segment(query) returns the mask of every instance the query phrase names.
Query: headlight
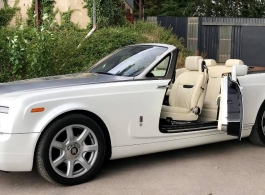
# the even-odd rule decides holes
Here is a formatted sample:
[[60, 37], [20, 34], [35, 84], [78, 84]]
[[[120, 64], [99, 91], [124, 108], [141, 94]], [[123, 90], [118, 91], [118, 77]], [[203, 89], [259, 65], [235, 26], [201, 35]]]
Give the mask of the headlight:
[[9, 107], [1, 106], [0, 107], [0, 113], [8, 114], [9, 110]]

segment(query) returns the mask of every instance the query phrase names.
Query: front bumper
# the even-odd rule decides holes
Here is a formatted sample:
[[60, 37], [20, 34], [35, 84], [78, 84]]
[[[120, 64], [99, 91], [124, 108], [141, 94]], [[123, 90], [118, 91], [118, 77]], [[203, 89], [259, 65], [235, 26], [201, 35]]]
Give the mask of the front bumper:
[[34, 152], [37, 141], [40, 135], [40, 133], [18, 134], [6, 134], [0, 133], [0, 171], [6, 171], [10, 172], [21, 171], [31, 171], [33, 166]]

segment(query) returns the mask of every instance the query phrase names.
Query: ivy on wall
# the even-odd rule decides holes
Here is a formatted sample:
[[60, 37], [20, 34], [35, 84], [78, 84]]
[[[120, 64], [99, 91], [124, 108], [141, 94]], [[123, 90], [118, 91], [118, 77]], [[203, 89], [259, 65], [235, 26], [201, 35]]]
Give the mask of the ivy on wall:
[[7, 2], [7, 0], [4, 0], [4, 6], [1, 10], [0, 8], [0, 27], [2, 27], [7, 26], [15, 15], [17, 10], [18, 10], [20, 9], [16, 7], [16, 6], [18, 2], [16, 1], [14, 5], [14, 7], [10, 7]]
[[61, 18], [61, 27], [67, 29], [74, 29], [74, 30], [78, 29], [78, 25], [76, 24], [71, 21], [71, 16], [74, 11], [75, 10], [71, 10], [69, 7], [68, 11], [64, 12], [60, 12]]
[[[40, 20], [44, 15], [45, 14], [47, 14], [49, 20], [52, 21], [57, 13], [57, 12], [54, 11], [54, 6], [55, 0], [39, 0], [39, 16]], [[30, 26], [35, 26], [35, 0], [32, 0], [32, 2], [31, 6], [27, 11], [28, 18], [27, 20], [27, 24]], [[41, 23], [44, 21], [38, 21]]]
[[28, 8], [27, 13], [28, 18], [27, 21], [28, 26], [35, 26], [35, 16], [34, 18], [35, 12], [35, 1], [33, 0], [32, 1], [31, 7]]
[[[96, 0], [97, 20], [97, 27], [100, 28], [106, 27], [113, 26], [121, 25], [125, 23], [125, 20], [122, 8], [122, 4], [124, 3], [124, 0]], [[90, 16], [92, 22], [93, 18], [93, 0], [84, 0], [86, 4], [85, 6], [88, 10], [89, 18]]]

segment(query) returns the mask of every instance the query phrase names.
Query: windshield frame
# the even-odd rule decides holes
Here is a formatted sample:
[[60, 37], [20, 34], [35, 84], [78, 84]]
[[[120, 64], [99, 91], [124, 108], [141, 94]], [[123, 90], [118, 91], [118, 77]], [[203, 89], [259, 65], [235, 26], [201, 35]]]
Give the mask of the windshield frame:
[[[134, 76], [134, 80], [158, 80], [173, 79], [177, 65], [177, 61], [179, 52], [180, 50], [174, 46], [172, 45], [165, 45], [168, 46], [168, 50], [166, 51], [158, 58], [151, 64], [140, 74], [135, 77]], [[171, 56], [169, 64], [166, 75], [163, 77], [146, 77], [146, 75], [162, 61], [167, 55], [170, 55]]]
[[159, 61], [163, 59], [169, 52], [168, 53], [169, 47], [167, 45], [161, 44], [134, 44], [136, 45], [131, 45], [124, 47], [118, 49], [106, 56], [99, 61], [95, 64], [88, 68], [87, 72], [89, 72], [99, 65], [101, 63], [109, 58], [110, 58], [114, 55], [123, 50], [130, 47], [141, 46], [147, 46], [160, 47], [166, 49], [163, 53], [162, 53], [150, 64], [144, 68], [144, 70], [137, 75], [130, 76], [122, 75], [110, 74], [106, 73], [94, 72], [91, 73], [102, 74], [111, 75], [115, 76], [126, 77], [130, 77], [134, 78], [140, 75], [142, 75], [143, 72], [145, 72], [145, 70], [151, 68], [149, 67], [154, 67], [157, 63]]

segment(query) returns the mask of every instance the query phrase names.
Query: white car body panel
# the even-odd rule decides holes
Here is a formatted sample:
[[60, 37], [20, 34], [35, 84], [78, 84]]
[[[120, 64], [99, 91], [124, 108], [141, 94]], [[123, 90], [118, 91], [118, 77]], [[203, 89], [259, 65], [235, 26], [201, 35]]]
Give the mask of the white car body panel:
[[27, 134], [0, 134], [0, 164], [1, 170], [6, 171], [30, 171], [32, 170], [34, 154], [35, 147], [37, 142], [40, 135], [40, 133], [31, 133]]
[[[174, 137], [176, 138], [167, 139], [163, 141], [161, 140], [156, 142], [143, 144], [138, 144], [130, 146], [117, 147], [113, 147], [112, 150], [112, 159], [117, 159], [134, 156], [147, 154], [166, 151], [190, 147], [207, 144], [230, 140], [237, 139], [236, 137], [229, 136], [225, 133], [217, 130], [218, 129], [212, 129], [214, 130], [209, 130], [197, 132], [181, 133], [181, 135], [178, 135]], [[246, 137], [250, 135], [251, 129], [253, 125], [245, 125], [243, 130], [243, 134], [242, 137]]]
[[244, 111], [243, 124], [254, 124], [260, 107], [265, 99], [265, 73], [262, 73], [258, 74], [251, 74], [243, 76], [238, 77], [239, 82], [242, 87], [243, 87], [242, 91], [243, 99], [243, 105]]

